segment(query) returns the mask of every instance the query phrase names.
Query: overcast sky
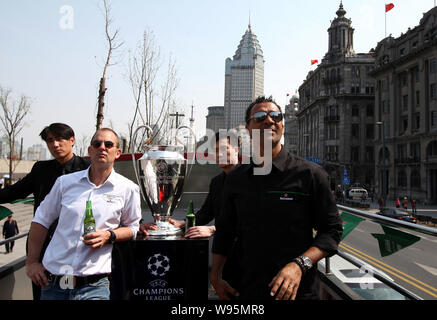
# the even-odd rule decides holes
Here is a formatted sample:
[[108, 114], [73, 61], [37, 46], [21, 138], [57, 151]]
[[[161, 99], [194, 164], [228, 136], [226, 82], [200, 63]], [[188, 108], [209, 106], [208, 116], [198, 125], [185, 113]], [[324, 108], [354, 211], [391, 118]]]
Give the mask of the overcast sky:
[[[341, 1], [333, 0], [231, 0], [109, 0], [112, 6], [113, 27], [120, 29], [120, 39], [124, 41], [123, 50], [118, 64], [108, 69], [104, 126], [108, 126], [110, 120], [118, 133], [127, 133], [127, 124], [133, 115], [134, 109], [132, 94], [126, 79], [128, 51], [133, 49], [140, 40], [145, 29], [153, 30], [164, 61], [171, 55], [175, 60], [180, 83], [177, 92], [178, 111], [189, 115], [193, 102], [195, 114], [195, 128], [199, 137], [205, 132], [205, 118], [208, 106], [223, 105], [225, 58], [233, 56], [242, 37], [247, 29], [250, 17], [252, 29], [257, 36], [264, 53], [265, 65], [265, 94], [273, 96], [282, 107], [286, 101], [286, 94], [295, 92], [312, 68], [310, 62], [313, 58], [321, 61], [327, 50], [328, 42], [328, 30]], [[25, 148], [41, 141], [38, 135], [43, 127], [53, 122], [63, 122], [72, 126], [76, 133], [76, 137], [91, 136], [95, 128], [98, 86], [102, 71], [106, 48], [102, 2], [98, 0], [0, 0], [0, 86], [12, 89], [16, 97], [23, 93], [32, 99], [31, 113], [26, 118], [27, 125], [22, 132]], [[344, 0], [343, 4], [355, 30], [354, 37], [354, 48], [356, 53], [367, 52], [384, 37], [385, 2], [380, 0]], [[424, 13], [434, 6], [435, 0], [398, 0], [393, 2], [395, 6], [387, 15], [387, 33], [398, 37], [409, 28], [417, 26]]]

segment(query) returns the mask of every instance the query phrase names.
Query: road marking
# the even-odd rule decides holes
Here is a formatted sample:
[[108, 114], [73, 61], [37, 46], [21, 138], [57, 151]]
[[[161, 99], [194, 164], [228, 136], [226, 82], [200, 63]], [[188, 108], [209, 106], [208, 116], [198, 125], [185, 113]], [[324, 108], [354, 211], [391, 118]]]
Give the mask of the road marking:
[[416, 262], [414, 263], [428, 272], [435, 276], [437, 276], [437, 269], [432, 267], [420, 264]]
[[[379, 268], [406, 282], [419, 289], [436, 298], [437, 298], [437, 294], [434, 293], [422, 287], [424, 286], [432, 290], [437, 292], [437, 289], [411, 276], [404, 273], [399, 270], [380, 261], [352, 247], [341, 242], [339, 246], [366, 261], [377, 266]], [[404, 277], [410, 278], [413, 281], [410, 281]], [[414, 283], [417, 282], [418, 284]], [[418, 285], [420, 284], [423, 286]]]
[[410, 279], [419, 283], [424, 286], [425, 286], [434, 291], [437, 292], [437, 289], [407, 274], [373, 257], [367, 254], [344, 243], [340, 243], [343, 245], [359, 253], [360, 254], [365, 256], [372, 260], [374, 260], [375, 263], [382, 265], [406, 277], [410, 278]]

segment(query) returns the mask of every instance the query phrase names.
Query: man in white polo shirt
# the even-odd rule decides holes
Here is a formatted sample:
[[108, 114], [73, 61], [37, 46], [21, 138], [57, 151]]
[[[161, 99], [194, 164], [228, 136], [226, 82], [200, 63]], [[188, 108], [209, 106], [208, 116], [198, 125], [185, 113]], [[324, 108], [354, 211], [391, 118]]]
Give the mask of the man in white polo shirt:
[[[140, 198], [138, 185], [113, 171], [113, 163], [120, 155], [118, 135], [111, 129], [103, 128], [95, 133], [88, 149], [91, 165], [88, 169], [59, 177], [51, 191], [39, 207], [32, 222], [29, 234], [29, 251], [26, 263], [26, 272], [33, 282], [42, 287], [41, 300], [96, 299], [109, 300], [109, 283], [108, 276], [111, 271], [111, 261], [112, 243], [135, 238], [141, 216]], [[83, 236], [83, 225], [87, 200], [91, 200], [97, 231]], [[45, 253], [42, 263], [38, 262], [39, 254], [49, 226], [58, 217], [59, 222], [52, 240]]]

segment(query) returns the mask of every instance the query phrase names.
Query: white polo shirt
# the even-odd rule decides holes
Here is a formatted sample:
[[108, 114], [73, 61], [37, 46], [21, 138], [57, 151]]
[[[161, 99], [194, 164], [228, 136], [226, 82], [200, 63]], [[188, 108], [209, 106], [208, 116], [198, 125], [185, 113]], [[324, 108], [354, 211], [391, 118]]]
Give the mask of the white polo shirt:
[[89, 179], [89, 169], [61, 176], [57, 179], [51, 191], [37, 209], [33, 221], [42, 225], [47, 228], [59, 217], [59, 221], [56, 230], [43, 258], [42, 265], [51, 273], [57, 275], [68, 274], [78, 276], [83, 276], [111, 273], [111, 259], [112, 245], [108, 243], [98, 249], [93, 249], [85, 245], [82, 240], [84, 218], [87, 200], [92, 200], [92, 207], [97, 229], [107, 230], [116, 228], [120, 226], [132, 228], [134, 238], [139, 227], [139, 221], [141, 217], [141, 211], [139, 187], [130, 180], [120, 175], [113, 170], [105, 183], [99, 186], [94, 185]]

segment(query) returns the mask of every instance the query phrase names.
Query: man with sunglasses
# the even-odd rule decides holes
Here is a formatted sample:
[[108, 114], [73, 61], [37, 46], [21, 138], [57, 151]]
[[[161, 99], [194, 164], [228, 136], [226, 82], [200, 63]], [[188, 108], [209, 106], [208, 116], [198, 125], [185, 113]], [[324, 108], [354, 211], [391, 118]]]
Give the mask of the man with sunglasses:
[[[109, 283], [108, 276], [111, 271], [111, 260], [112, 244], [117, 241], [126, 241], [135, 237], [141, 215], [140, 199], [138, 186], [128, 179], [120, 175], [113, 170], [114, 161], [121, 156], [118, 136], [112, 129], [104, 128], [95, 133], [88, 148], [91, 164], [89, 168], [57, 179], [52, 189], [36, 211], [29, 234], [29, 252], [26, 264], [26, 272], [33, 282], [42, 287], [41, 300], [95, 299], [104, 300], [109, 299]], [[91, 201], [97, 231], [83, 235], [83, 225], [87, 200]], [[55, 219], [59, 219], [58, 225], [41, 264], [38, 259], [48, 227]]]
[[[50, 191], [56, 180], [59, 176], [86, 169], [90, 164], [88, 160], [78, 156], [73, 153], [73, 147], [75, 143], [75, 135], [73, 129], [69, 126], [63, 123], [53, 123], [41, 130], [40, 137], [45, 141], [50, 152], [54, 159], [45, 161], [37, 161], [33, 166], [29, 174], [15, 184], [6, 187], [0, 191], [0, 203], [7, 203], [16, 200], [25, 198], [31, 194], [34, 196], [34, 214], [42, 201]], [[46, 248], [50, 241], [57, 224], [56, 220], [50, 227], [41, 252], [40, 260], [41, 262]], [[33, 295], [34, 300], [39, 300], [40, 294], [40, 287], [32, 283]]]
[[[312, 268], [321, 258], [335, 254], [342, 232], [342, 225], [335, 201], [330, 190], [327, 173], [319, 166], [288, 153], [281, 144], [281, 140], [284, 128], [281, 109], [272, 98], [259, 97], [246, 110], [246, 127], [251, 137], [253, 154], [262, 155], [262, 163], [253, 162], [236, 167], [228, 176], [224, 186], [221, 211], [216, 220], [216, 230], [213, 243], [213, 263], [211, 271], [211, 281], [220, 299], [228, 299], [232, 296], [238, 296], [243, 300], [253, 299], [270, 300], [317, 299], [317, 291], [315, 287], [316, 267]], [[242, 272], [239, 293], [222, 279], [222, 270], [237, 235], [239, 265]], [[271, 170], [257, 171], [259, 167], [267, 167]], [[317, 230], [317, 235], [313, 237], [313, 230]]]

